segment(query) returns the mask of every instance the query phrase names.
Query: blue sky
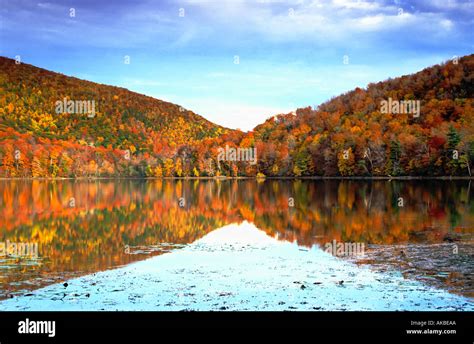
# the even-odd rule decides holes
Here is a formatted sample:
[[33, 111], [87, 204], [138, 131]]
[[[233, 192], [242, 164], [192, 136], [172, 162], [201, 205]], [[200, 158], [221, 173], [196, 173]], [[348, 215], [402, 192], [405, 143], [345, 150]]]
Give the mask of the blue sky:
[[[248, 130], [274, 114], [290, 112], [298, 107], [313, 106], [358, 86], [364, 87], [369, 83], [414, 72], [457, 56], [471, 54], [474, 50], [474, 2], [449, 0], [390, 1], [340, 0], [327, 1], [281, 0], [267, 0], [107, 1], [88, 0], [58, 1], [0, 0], [0, 55], [12, 58], [19, 55], [23, 62], [84, 79], [122, 87], [181, 105], [216, 123], [232, 128]], [[125, 63], [125, 56], [130, 56], [130, 64]], [[71, 7], [76, 13], [71, 18]]]

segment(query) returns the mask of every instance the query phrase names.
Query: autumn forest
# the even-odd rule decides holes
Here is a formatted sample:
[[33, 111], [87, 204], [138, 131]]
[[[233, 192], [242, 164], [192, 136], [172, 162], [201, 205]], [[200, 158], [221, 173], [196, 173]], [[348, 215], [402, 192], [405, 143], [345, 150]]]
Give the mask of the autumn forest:
[[[116, 87], [103, 85], [52, 72], [0, 56], [0, 177], [14, 178], [143, 177], [241, 177], [378, 176], [471, 176], [474, 158], [474, 54], [462, 58], [427, 68], [415, 74], [371, 84], [336, 97], [314, 108], [301, 108], [292, 113], [275, 115], [249, 132], [221, 127], [180, 106]], [[225, 146], [257, 149], [257, 164], [250, 164], [245, 161], [217, 161], [218, 149]], [[409, 113], [385, 113], [379, 104], [388, 99], [420, 102], [419, 117]], [[86, 100], [95, 102], [94, 117], [81, 113], [58, 112], [55, 103], [64, 100]]]

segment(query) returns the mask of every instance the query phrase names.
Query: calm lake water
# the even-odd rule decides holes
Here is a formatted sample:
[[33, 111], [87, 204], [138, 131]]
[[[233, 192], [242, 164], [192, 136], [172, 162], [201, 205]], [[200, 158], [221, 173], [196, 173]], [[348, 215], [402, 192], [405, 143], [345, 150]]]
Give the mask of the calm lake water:
[[[470, 181], [365, 181], [335, 180], [319, 181], [190, 180], [10, 181], [2, 180], [0, 184], [0, 242], [8, 254], [0, 256], [0, 299], [21, 295], [40, 287], [90, 273], [110, 269], [179, 249], [226, 225], [248, 221], [274, 239], [296, 243], [302, 250], [317, 246], [324, 248], [327, 243], [338, 242], [363, 243], [365, 248], [364, 256], [340, 257], [349, 263], [365, 264], [378, 271], [397, 271], [408, 279], [415, 279], [458, 294], [474, 297], [472, 278], [474, 271], [474, 203]], [[19, 251], [20, 244], [37, 245], [37, 255]]]

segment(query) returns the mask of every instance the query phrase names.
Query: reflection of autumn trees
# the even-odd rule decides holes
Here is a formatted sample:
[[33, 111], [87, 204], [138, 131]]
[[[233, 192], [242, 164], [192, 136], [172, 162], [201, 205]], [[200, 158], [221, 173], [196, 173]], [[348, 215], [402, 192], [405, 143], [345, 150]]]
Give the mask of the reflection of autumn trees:
[[[5, 288], [12, 289], [20, 280], [62, 276], [64, 272], [80, 274], [97, 271], [143, 259], [147, 255], [126, 253], [126, 244], [131, 247], [140, 246], [148, 247], [162, 243], [186, 244], [194, 241], [212, 230], [223, 226], [229, 221], [237, 221], [238, 217], [230, 212], [224, 216], [227, 203], [224, 198], [214, 209], [219, 209], [221, 216], [214, 216], [214, 211], [203, 202], [198, 206], [179, 208], [177, 200], [185, 194], [187, 205], [191, 205], [198, 184], [187, 184], [160, 181], [151, 182], [124, 181], [120, 182], [58, 182], [22, 181], [0, 182], [0, 241], [23, 242], [37, 242], [42, 260], [41, 265], [32, 265], [28, 267], [16, 266], [14, 271], [4, 276]], [[209, 200], [216, 190], [208, 189], [208, 194], [202, 196]], [[155, 250], [150, 254], [159, 254], [164, 251]], [[71, 198], [74, 198], [74, 207], [71, 207]]]
[[[295, 240], [304, 245], [311, 245], [316, 242], [322, 244], [332, 240], [384, 244], [408, 242], [425, 240], [430, 242], [441, 241], [444, 235], [451, 230], [461, 232], [473, 233], [474, 224], [474, 210], [468, 194], [469, 190], [468, 183], [410, 182], [390, 182], [380, 181], [371, 183], [352, 181], [298, 182], [281, 183], [273, 180], [259, 186], [255, 203], [263, 205], [255, 208], [255, 224], [266, 232], [291, 241]], [[288, 206], [288, 196], [296, 199], [294, 208]], [[404, 207], [398, 207], [399, 196], [404, 198]]]
[[[448, 231], [471, 233], [474, 226], [474, 203], [470, 198], [470, 186], [468, 181], [449, 182], [327, 181], [273, 181], [257, 182], [253, 180], [200, 181], [196, 180], [177, 181], [167, 180], [143, 181], [136, 180], [102, 181], [0, 181], [0, 241], [25, 242], [38, 242], [42, 265], [15, 267], [21, 273], [4, 276], [4, 280], [10, 289], [10, 282], [48, 276], [59, 276], [67, 272], [78, 274], [97, 271], [142, 259], [147, 256], [125, 254], [125, 245], [148, 247], [162, 243], [184, 244], [193, 242], [213, 230], [228, 224], [249, 221], [272, 236], [304, 245], [323, 244], [332, 240], [384, 244], [420, 241], [439, 242]], [[398, 207], [399, 196], [404, 198], [404, 207]], [[185, 200], [183, 206], [178, 205], [180, 197]], [[290, 197], [294, 200], [294, 207], [289, 206]]]
[[[87, 256], [89, 252], [100, 255], [122, 254], [123, 245], [151, 245], [161, 242], [190, 243], [210, 231], [226, 224], [246, 220], [273, 235], [308, 245], [329, 240], [363, 241], [369, 243], [393, 243], [414, 240], [423, 232], [423, 238], [433, 241], [440, 240], [448, 230], [463, 231], [471, 230], [474, 223], [473, 204], [469, 199], [469, 182], [411, 182], [305, 181], [287, 182], [270, 180], [263, 183], [252, 181], [140, 181], [126, 180], [124, 181], [70, 182], [20, 181], [0, 182], [0, 226], [3, 237], [20, 241], [39, 240], [45, 256], [54, 257], [68, 251]], [[294, 207], [289, 206], [289, 198], [294, 198]], [[180, 197], [185, 200], [183, 206], [178, 205]], [[399, 206], [399, 197], [403, 198], [403, 207]], [[71, 198], [75, 204], [71, 208]]]
[[[201, 237], [208, 232], [227, 223], [221, 217], [213, 216], [213, 211], [205, 205], [180, 208], [177, 201], [184, 194], [189, 193], [188, 205], [192, 200], [193, 186], [161, 181], [151, 182], [103, 182], [53, 183], [33, 181], [29, 182], [0, 183], [2, 201], [0, 225], [2, 238], [24, 242], [33, 241], [39, 243], [41, 255], [59, 264], [71, 263], [71, 267], [82, 269], [81, 264], [94, 264], [97, 268], [129, 262], [132, 258], [124, 252], [125, 245], [135, 246], [162, 243], [189, 243]], [[75, 198], [75, 207], [70, 207], [70, 199]], [[225, 206], [225, 200], [220, 206]]]

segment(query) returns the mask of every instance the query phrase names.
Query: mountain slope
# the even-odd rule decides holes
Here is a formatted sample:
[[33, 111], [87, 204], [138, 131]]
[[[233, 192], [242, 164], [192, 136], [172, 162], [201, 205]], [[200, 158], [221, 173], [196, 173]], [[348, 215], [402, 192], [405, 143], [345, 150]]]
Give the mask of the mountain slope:
[[[285, 114], [274, 116], [248, 133], [222, 128], [179, 106], [115, 87], [102, 85], [69, 77], [24, 64], [15, 65], [13, 60], [0, 57], [0, 176], [9, 177], [151, 176], [254, 176], [260, 173], [269, 176], [382, 176], [416, 175], [427, 176], [454, 175], [469, 176], [474, 158], [474, 54], [443, 64], [427, 68], [418, 73], [373, 84], [364, 89], [359, 88], [334, 98], [314, 109], [310, 108], [298, 109], [295, 114]], [[247, 161], [218, 161], [219, 149], [226, 147], [256, 148], [257, 164]], [[95, 100], [95, 114], [73, 113], [65, 108], [58, 110], [56, 101], [71, 100]], [[401, 111], [407, 103], [406, 111]]]
[[[52, 72], [26, 64], [15, 64], [14, 60], [0, 57], [0, 134], [5, 144], [0, 151], [5, 161], [3, 165], [3, 176], [65, 176], [90, 174], [90, 172], [53, 167], [47, 165], [59, 165], [73, 157], [77, 151], [83, 151], [83, 156], [77, 156], [83, 164], [88, 164], [91, 160], [97, 160], [94, 153], [117, 155], [115, 159], [122, 159], [121, 155], [130, 157], [129, 161], [155, 156], [163, 158], [171, 158], [176, 155], [178, 147], [184, 144], [193, 145], [206, 138], [213, 138], [229, 131], [177, 105], [132, 92], [122, 88], [98, 84]], [[82, 108], [73, 107], [72, 113], [67, 112], [69, 101], [77, 102], [94, 101], [93, 113]], [[46, 147], [48, 151], [54, 146], [58, 146], [55, 150], [60, 150], [53, 158], [41, 151]], [[118, 174], [142, 174], [144, 169], [133, 171], [122, 171]], [[23, 153], [20, 159], [15, 159], [13, 153], [18, 150]], [[67, 104], [58, 113], [57, 102]], [[32, 164], [36, 155], [36, 170], [34, 174]], [[109, 165], [104, 171], [107, 176], [111, 170]], [[7, 148], [8, 138], [12, 146]]]
[[[158, 132], [160, 140], [171, 140], [178, 144], [208, 137], [215, 137], [224, 131], [222, 128], [189, 111], [174, 104], [159, 100], [121, 88], [99, 84], [52, 72], [26, 64], [15, 64], [13, 60], [0, 57], [0, 86], [4, 94], [1, 105], [13, 104], [11, 111], [4, 112], [2, 119], [5, 125], [12, 127], [20, 132], [31, 131], [36, 136], [63, 139], [80, 139], [97, 141], [100, 136], [104, 138], [98, 145], [106, 146], [110, 143], [113, 147], [127, 149], [127, 142], [132, 140], [139, 150], [150, 150], [152, 145], [148, 136]], [[92, 118], [81, 114], [55, 113], [55, 101], [62, 101], [66, 97], [73, 100], [95, 100], [96, 115]]]
[[[294, 175], [298, 176], [325, 175], [361, 175], [468, 175], [474, 158], [474, 54], [462, 58], [456, 63], [452, 61], [424, 69], [418, 73], [369, 85], [366, 89], [359, 88], [334, 98], [315, 109], [307, 108], [297, 110], [296, 115], [290, 114], [275, 116], [255, 128], [253, 133], [259, 154], [259, 170], [268, 175]], [[419, 113], [384, 113], [383, 101], [419, 101]]]

